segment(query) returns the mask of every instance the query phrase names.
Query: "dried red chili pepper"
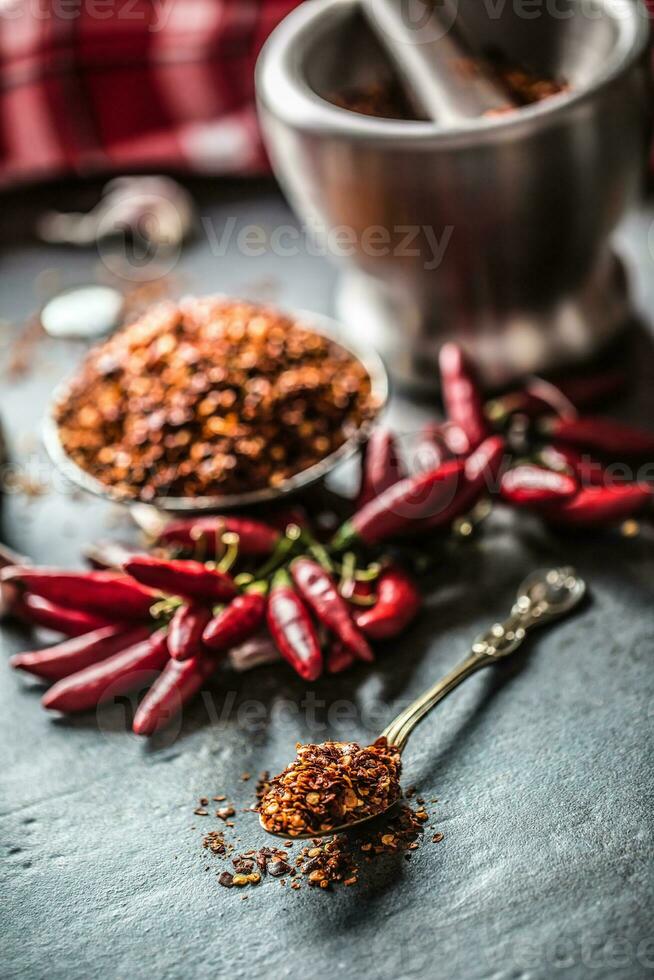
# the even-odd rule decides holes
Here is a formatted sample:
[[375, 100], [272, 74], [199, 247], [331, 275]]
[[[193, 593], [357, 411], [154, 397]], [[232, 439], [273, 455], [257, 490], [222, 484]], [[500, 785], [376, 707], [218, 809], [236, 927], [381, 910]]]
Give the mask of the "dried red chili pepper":
[[149, 638], [107, 658], [96, 664], [85, 668], [58, 681], [43, 695], [42, 704], [47, 709], [70, 713], [86, 711], [108, 699], [126, 693], [142, 684], [144, 672], [161, 670], [169, 659], [165, 630], [159, 630]]
[[358, 608], [365, 606], [367, 607], [375, 603], [373, 581], [359, 581], [353, 580], [345, 587], [342, 583], [339, 587], [341, 595], [352, 605]]
[[603, 464], [588, 454], [582, 454], [571, 446], [557, 445], [549, 445], [541, 448], [537, 456], [548, 468], [573, 475], [581, 486], [601, 486], [605, 484], [606, 478], [605, 468]]
[[83, 554], [88, 563], [96, 569], [113, 570], [120, 571], [127, 560], [135, 555], [140, 555], [145, 553], [143, 549], [129, 546], [122, 543], [110, 540], [98, 540], [83, 547]]
[[510, 392], [485, 404], [484, 410], [488, 419], [497, 424], [502, 424], [511, 416], [515, 414], [524, 415], [529, 419], [533, 419], [545, 414], [555, 413], [557, 416], [574, 418], [578, 415], [575, 406], [557, 386], [541, 378], [535, 377], [528, 381], [522, 389]]
[[197, 693], [216, 668], [216, 660], [206, 654], [200, 654], [184, 661], [169, 660], [159, 677], [155, 680], [138, 707], [133, 723], [133, 731], [139, 735], [149, 735], [168, 724]]
[[448, 419], [459, 427], [464, 432], [468, 442], [467, 452], [474, 450], [489, 434], [489, 430], [485, 415], [480, 388], [473, 369], [461, 348], [453, 343], [447, 343], [441, 349], [439, 359], [442, 395]]
[[145, 556], [136, 556], [126, 562], [124, 566], [125, 571], [139, 582], [166, 593], [190, 599], [211, 602], [229, 601], [236, 596], [237, 590], [231, 577], [227, 573], [218, 571], [200, 562], [191, 560], [168, 560]]
[[204, 630], [211, 619], [212, 614], [209, 608], [195, 604], [182, 604], [175, 612], [169, 625], [168, 640], [168, 646], [171, 658], [179, 661], [188, 659], [200, 653], [203, 647], [202, 638]]
[[211, 650], [226, 650], [246, 640], [258, 630], [265, 617], [267, 601], [265, 594], [266, 590], [265, 583], [257, 582], [249, 586], [244, 594], [238, 596], [209, 621], [203, 633], [203, 641]]
[[231, 648], [228, 653], [229, 667], [238, 672], [243, 672], [262, 665], [278, 662], [281, 656], [277, 647], [267, 631], [264, 629], [237, 646]]
[[352, 518], [344, 523], [334, 537], [332, 544], [337, 549], [342, 550], [357, 542], [369, 545], [377, 544], [406, 531], [448, 509], [459, 491], [464, 467], [463, 461], [446, 461], [435, 470], [407, 478], [399, 482], [359, 510]]
[[48, 680], [55, 681], [68, 676], [105, 659], [146, 639], [151, 632], [148, 626], [134, 626], [115, 625], [105, 627], [42, 650], [20, 653], [12, 657], [10, 661], [11, 666]]
[[567, 501], [576, 495], [579, 489], [578, 481], [569, 474], [533, 464], [520, 464], [502, 475], [499, 488], [500, 496], [508, 503], [514, 506], [535, 506]]
[[465, 514], [486, 494], [495, 492], [499, 475], [505, 458], [506, 442], [499, 436], [492, 436], [487, 439], [464, 461], [457, 491], [449, 505], [425, 520], [418, 522], [413, 529], [413, 533], [423, 533], [428, 530], [448, 527], [459, 517]]
[[404, 471], [398, 452], [395, 438], [390, 430], [381, 427], [373, 430], [364, 451], [362, 479], [361, 487], [356, 504], [357, 508], [362, 506], [391, 486], [403, 477]]
[[441, 423], [429, 422], [422, 428], [415, 449], [413, 461], [412, 472], [422, 472], [437, 469], [445, 460], [450, 452], [445, 442], [443, 432], [444, 427]]
[[422, 603], [421, 595], [413, 578], [403, 569], [395, 564], [383, 569], [378, 581], [376, 605], [356, 612], [354, 618], [359, 629], [369, 638], [379, 640], [392, 638], [404, 631], [417, 615]]
[[307, 528], [310, 524], [310, 520], [306, 510], [303, 506], [297, 504], [293, 505], [281, 506], [273, 510], [267, 515], [269, 522], [273, 528], [283, 533], [291, 525], [301, 528]]
[[32, 568], [20, 566], [5, 568], [0, 574], [3, 581], [19, 582], [28, 591], [58, 605], [68, 608], [81, 609], [110, 616], [113, 621], [148, 618], [150, 608], [157, 598], [153, 592], [122, 574], [106, 571], [72, 572], [48, 568]]
[[617, 394], [624, 389], [628, 379], [627, 372], [620, 368], [616, 368], [585, 375], [574, 376], [557, 380], [557, 385], [562, 392], [578, 409], [597, 404]]
[[617, 393], [624, 387], [627, 376], [623, 370], [618, 369], [585, 376], [570, 377], [553, 383], [540, 378], [535, 378], [526, 384], [524, 388], [509, 392], [485, 404], [485, 414], [493, 422], [503, 422], [510, 414], [518, 413], [534, 418], [553, 411], [558, 415], [574, 417], [577, 410], [596, 404]]
[[20, 619], [32, 625], [40, 626], [63, 634], [70, 637], [76, 637], [110, 625], [114, 625], [115, 619], [80, 610], [66, 608], [50, 602], [42, 597], [27, 593], [23, 593], [17, 597], [11, 611]]
[[327, 673], [334, 674], [340, 673], [350, 668], [357, 660], [355, 654], [339, 640], [335, 639], [329, 646], [326, 661]]
[[[0, 620], [7, 616], [18, 615], [17, 606], [19, 591], [17, 587], [8, 583], [3, 583], [0, 579]], [[6, 546], [0, 543], [0, 569], [10, 566], [29, 564], [29, 560]], [[3, 462], [3, 447], [2, 432], [0, 428], [0, 470]]]
[[323, 658], [316, 631], [308, 611], [300, 598], [294, 591], [291, 578], [285, 569], [280, 569], [273, 578], [267, 609], [267, 623], [272, 637], [281, 655], [305, 681], [315, 681], [322, 672]]
[[544, 511], [545, 516], [551, 523], [569, 527], [598, 527], [620, 522], [643, 512], [646, 508], [651, 507], [654, 492], [651, 487], [641, 484], [631, 484], [605, 487], [588, 487], [582, 490], [570, 501], [557, 507], [551, 507]]
[[558, 442], [569, 444], [579, 449], [597, 453], [617, 459], [622, 459], [626, 457], [647, 456], [654, 457], [654, 434], [610, 419], [590, 417], [580, 417], [576, 419], [551, 419], [543, 420], [540, 427], [542, 433]]
[[441, 427], [441, 431], [444, 444], [448, 452], [451, 456], [458, 457], [467, 456], [471, 450], [470, 440], [461, 426], [453, 422], [444, 422]]
[[359, 659], [370, 662], [374, 659], [374, 655], [362, 633], [356, 627], [351, 617], [347, 603], [340, 595], [332, 578], [318, 562], [310, 558], [303, 557], [294, 560], [291, 564], [290, 569], [293, 581], [301, 597], [307, 604], [321, 623], [328, 627]]
[[157, 539], [157, 544], [169, 546], [174, 545], [192, 553], [199, 546], [205, 549], [208, 555], [215, 555], [220, 545], [221, 537], [225, 532], [236, 533], [239, 538], [239, 553], [244, 556], [253, 557], [265, 557], [273, 551], [280, 537], [280, 532], [266, 523], [248, 518], [218, 515], [174, 521], [167, 525]]

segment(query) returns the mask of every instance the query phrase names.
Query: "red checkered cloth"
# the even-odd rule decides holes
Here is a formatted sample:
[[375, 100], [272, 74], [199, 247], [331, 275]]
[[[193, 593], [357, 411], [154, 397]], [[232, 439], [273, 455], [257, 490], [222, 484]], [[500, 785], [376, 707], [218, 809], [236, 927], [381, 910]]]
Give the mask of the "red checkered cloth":
[[254, 110], [254, 65], [263, 42], [274, 27], [301, 0], [0, 0], [0, 186], [46, 176], [166, 168], [212, 173], [257, 173], [267, 168]]

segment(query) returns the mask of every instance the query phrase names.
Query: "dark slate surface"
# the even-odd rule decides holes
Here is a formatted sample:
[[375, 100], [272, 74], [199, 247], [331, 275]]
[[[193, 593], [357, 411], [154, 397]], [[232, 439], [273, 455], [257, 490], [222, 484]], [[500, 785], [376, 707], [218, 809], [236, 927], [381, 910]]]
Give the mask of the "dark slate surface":
[[[425, 613], [412, 632], [374, 667], [317, 684], [307, 693], [287, 670], [269, 668], [214, 686], [185, 716], [180, 730], [145, 744], [126, 733], [122, 707], [67, 722], [40, 711], [38, 684], [9, 672], [6, 659], [31, 641], [14, 629], [3, 630], [0, 699], [3, 753], [0, 834], [3, 851], [3, 977], [68, 978], [296, 977], [333, 975], [378, 978], [437, 976], [454, 980], [568, 977], [637, 978], [654, 970], [651, 893], [653, 572], [652, 532], [628, 541], [616, 535], [552, 538], [531, 520], [517, 525], [499, 512], [477, 540], [442, 552]], [[538, 637], [523, 657], [469, 681], [414, 734], [405, 757], [405, 778], [428, 798], [437, 797], [424, 845], [409, 862], [388, 860], [363, 871], [360, 887], [329, 894], [285, 889], [270, 881], [243, 894], [219, 888], [215, 875], [224, 865], [201, 851], [201, 835], [220, 821], [191, 814], [199, 796], [224, 793], [239, 807], [250, 805], [253, 782], [240, 781], [241, 772], [281, 768], [297, 739], [373, 736], [399, 704], [418, 693], [460, 657], [474, 634], [507, 608], [518, 582], [535, 565], [573, 560], [588, 580], [594, 600], [579, 616]], [[118, 509], [72, 493], [52, 475], [38, 446], [38, 425], [52, 385], [72, 368], [84, 349], [80, 344], [40, 342], [27, 376], [1, 385], [1, 408], [14, 463], [48, 488], [43, 496], [9, 493], [3, 515], [3, 539], [39, 561], [76, 566], [81, 544], [92, 537], [130, 535], [129, 523]], [[189, 289], [273, 294], [279, 302], [328, 312], [335, 273], [318, 257], [243, 259], [234, 249], [216, 258], [202, 237], [187, 249], [179, 265]], [[23, 241], [3, 255], [1, 315], [11, 322], [31, 313], [48, 283], [84, 281], [97, 269], [97, 255], [31, 245], [26, 229], [48, 192], [9, 203], [10, 235]], [[268, 226], [291, 219], [272, 189], [232, 185], [215, 192], [199, 186], [204, 212], [219, 228], [229, 215]], [[628, 227], [622, 239], [638, 266], [636, 285], [640, 304], [647, 304], [651, 259], [645, 248], [650, 216], [644, 210]], [[636, 414], [645, 417], [652, 399], [649, 346], [640, 338]], [[254, 815], [243, 813], [234, 831], [244, 849], [264, 843]], [[402, 429], [414, 429], [427, 410], [396, 399], [392, 415]], [[1, 333], [5, 362], [17, 328], [6, 322]], [[436, 829], [445, 834], [442, 844], [429, 842]]]

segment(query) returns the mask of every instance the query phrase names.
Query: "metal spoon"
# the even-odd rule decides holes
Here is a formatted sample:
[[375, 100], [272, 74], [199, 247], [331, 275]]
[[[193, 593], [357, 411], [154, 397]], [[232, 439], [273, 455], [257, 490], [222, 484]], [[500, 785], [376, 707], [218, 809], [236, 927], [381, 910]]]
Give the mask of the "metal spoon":
[[[426, 714], [462, 682], [478, 670], [495, 663], [514, 652], [533, 628], [555, 621], [577, 608], [586, 593], [586, 584], [570, 566], [547, 570], [539, 570], [530, 575], [521, 585], [509, 616], [505, 621], [496, 623], [474, 641], [467, 657], [456, 667], [404, 709], [382, 732], [383, 737], [402, 752], [413, 730]], [[370, 820], [379, 817], [378, 813], [323, 832], [298, 835], [292, 839], [310, 838], [331, 835], [358, 827]], [[288, 840], [289, 833], [272, 834]], [[397, 800], [387, 808], [393, 808]], [[266, 829], [260, 816], [261, 826]]]

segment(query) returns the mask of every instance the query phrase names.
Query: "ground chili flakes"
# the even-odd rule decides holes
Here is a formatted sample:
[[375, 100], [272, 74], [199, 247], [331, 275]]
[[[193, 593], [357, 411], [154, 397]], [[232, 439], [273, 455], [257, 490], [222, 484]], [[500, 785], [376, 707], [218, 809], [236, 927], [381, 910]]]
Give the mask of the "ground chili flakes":
[[159, 304], [96, 348], [90, 354], [54, 413], [63, 447], [76, 464], [121, 495], [149, 500], [161, 495], [196, 496], [242, 492], [276, 486], [337, 450], [375, 411], [370, 378], [364, 366], [344, 348], [273, 309], [244, 302], [205, 298]]
[[401, 766], [399, 751], [382, 738], [364, 748], [355, 743], [330, 742], [297, 746], [297, 756], [293, 763], [271, 782], [258, 807], [264, 826], [271, 832], [293, 837], [321, 833], [380, 813], [400, 797], [399, 775]]
[[269, 874], [273, 877], [278, 877], [282, 875], [294, 875], [295, 871], [286, 861], [287, 853], [276, 848], [265, 847], [255, 851], [249, 851], [231, 858], [235, 873], [224, 871], [218, 876], [219, 883], [225, 887], [242, 887], [253, 884], [260, 884], [263, 875]]
[[339, 834], [327, 839], [315, 838], [310, 845], [303, 848], [296, 862], [297, 867], [301, 874], [306, 877], [310, 886], [326, 889], [339, 882], [348, 887], [357, 884], [359, 873], [359, 860], [370, 862], [382, 856], [416, 849], [423, 832], [422, 822], [408, 804], [402, 804], [390, 817], [382, 818], [382, 826], [363, 828], [353, 835]]
[[221, 832], [213, 831], [205, 835], [203, 839], [203, 847], [216, 855], [226, 855], [231, 848], [231, 845], [227, 845]]
[[[483, 113], [488, 116], [513, 112], [519, 107], [533, 104], [570, 90], [570, 86], [566, 83], [533, 71], [525, 66], [512, 63], [495, 51], [486, 58], [461, 57], [455, 65], [459, 75], [464, 78], [473, 78], [481, 69], [494, 76], [515, 102]], [[386, 80], [356, 87], [352, 86], [343, 91], [330, 93], [327, 100], [341, 108], [372, 117], [409, 120], [421, 118], [412, 108], [397, 82]]]
[[252, 808], [257, 810], [259, 802], [268, 791], [271, 777], [269, 771], [265, 770], [260, 773], [255, 786], [255, 793], [257, 804]]
[[[292, 890], [299, 890], [303, 880], [311, 887], [326, 890], [338, 884], [350, 887], [359, 883], [360, 862], [369, 863], [389, 855], [403, 855], [407, 861], [422, 842], [427, 815], [425, 808], [415, 811], [406, 799], [388, 813], [371, 822], [349, 832], [326, 837], [316, 837], [301, 849], [292, 864], [289, 850], [270, 846], [233, 855], [234, 846], [225, 841], [223, 832], [212, 831], [203, 838], [203, 847], [222, 859], [230, 855], [234, 871], [223, 870], [218, 876], [219, 885], [227, 888], [257, 885], [267, 876], [278, 881], [283, 887], [289, 880]], [[268, 787], [268, 773], [261, 773], [258, 787]], [[442, 833], [435, 833], [430, 839], [436, 844], [444, 839]], [[289, 841], [286, 846], [290, 848], [293, 842]], [[345, 743], [326, 743], [341, 745]]]
[[400, 120], [412, 118], [413, 113], [410, 105], [399, 84], [393, 80], [383, 82], [373, 82], [365, 86], [352, 86], [344, 91], [331, 93], [328, 100], [343, 109], [374, 117]]

